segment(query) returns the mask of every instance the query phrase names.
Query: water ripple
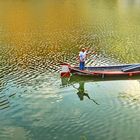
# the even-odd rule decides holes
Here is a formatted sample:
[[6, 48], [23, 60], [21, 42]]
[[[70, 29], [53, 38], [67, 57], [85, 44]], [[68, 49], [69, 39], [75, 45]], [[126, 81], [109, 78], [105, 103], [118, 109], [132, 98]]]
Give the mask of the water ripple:
[[[62, 2], [46, 1], [35, 2], [25, 1], [0, 2], [0, 6], [2, 13], [0, 16], [0, 33], [1, 37], [0, 42], [0, 115], [1, 122], [0, 135], [0, 139], [19, 139], [23, 140], [27, 139], [42, 140], [46, 139], [51, 140], [72, 139], [76, 140], [81, 139], [102, 140], [135, 139], [139, 139], [140, 105], [139, 87], [134, 87], [139, 90], [128, 91], [120, 90], [125, 88], [121, 84], [112, 82], [99, 84], [92, 81], [87, 87], [90, 95], [99, 101], [100, 105], [94, 104], [86, 98], [81, 102], [77, 96], [76, 91], [71, 85], [60, 88], [61, 83], [59, 75], [60, 69], [60, 63], [65, 62], [75, 65], [79, 65], [78, 56], [81, 46], [89, 49], [92, 53], [87, 57], [86, 64], [88, 66], [111, 65], [123, 63], [136, 63], [140, 61], [139, 48], [139, 18], [137, 18], [138, 10], [135, 14], [133, 6], [135, 2], [127, 3], [123, 9], [124, 3], [116, 2], [107, 2], [100, 1], [99, 3], [94, 1], [90, 2], [82, 1], [60, 1]], [[125, 86], [129, 89], [131, 84], [131, 82]]]

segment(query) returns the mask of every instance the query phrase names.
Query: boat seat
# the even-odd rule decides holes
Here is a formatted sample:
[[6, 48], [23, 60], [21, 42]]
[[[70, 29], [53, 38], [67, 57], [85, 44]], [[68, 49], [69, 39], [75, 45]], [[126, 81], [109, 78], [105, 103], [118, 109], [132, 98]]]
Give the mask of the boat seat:
[[140, 70], [140, 64], [135, 64], [121, 69], [123, 72], [127, 72]]

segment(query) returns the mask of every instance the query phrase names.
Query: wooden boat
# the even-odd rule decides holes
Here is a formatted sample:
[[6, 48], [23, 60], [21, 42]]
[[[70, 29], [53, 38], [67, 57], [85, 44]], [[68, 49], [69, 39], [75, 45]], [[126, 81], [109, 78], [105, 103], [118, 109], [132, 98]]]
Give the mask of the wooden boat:
[[64, 64], [61, 64], [62, 68], [61, 75], [61, 77], [69, 77], [71, 73], [72, 74], [84, 76], [89, 76], [100, 77], [104, 78], [105, 77], [122, 76], [133, 76], [140, 75], [140, 64], [125, 64], [119, 65], [103, 66], [99, 66], [85, 67], [85, 70], [80, 70], [78, 66], [72, 66], [66, 63], [62, 63]]

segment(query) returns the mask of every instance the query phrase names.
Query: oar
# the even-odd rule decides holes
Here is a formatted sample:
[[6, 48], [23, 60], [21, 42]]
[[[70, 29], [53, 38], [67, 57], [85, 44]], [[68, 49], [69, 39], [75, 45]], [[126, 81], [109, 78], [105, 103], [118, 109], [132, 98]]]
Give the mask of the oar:
[[95, 101], [95, 100], [90, 98], [90, 100], [91, 100], [98, 105], [101, 105]]

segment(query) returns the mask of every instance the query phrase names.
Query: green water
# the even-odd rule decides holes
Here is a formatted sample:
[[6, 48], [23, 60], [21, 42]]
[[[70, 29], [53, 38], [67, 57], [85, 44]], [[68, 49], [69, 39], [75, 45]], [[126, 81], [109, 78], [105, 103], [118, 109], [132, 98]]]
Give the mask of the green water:
[[140, 82], [139, 78], [132, 80], [131, 77], [126, 80], [112, 80], [108, 81], [104, 80], [100, 81], [90, 78], [80, 78], [74, 77], [69, 81], [62, 81], [59, 75], [60, 69], [59, 64], [64, 61], [74, 65], [78, 65], [77, 58], [78, 53], [81, 45], [86, 47], [96, 52], [96, 56], [91, 54], [88, 58], [86, 64], [90, 66], [99, 65], [108, 65], [124, 63], [140, 63], [140, 57], [139, 49], [140, 43], [140, 4], [139, 0], [79, 0], [62, 0], [58, 2], [57, 0], [42, 0], [38, 1], [28, 0], [9, 0], [5, 1], [0, 1], [0, 140], [79, 140], [139, 140], [140, 136], [139, 132], [140, 128]]

